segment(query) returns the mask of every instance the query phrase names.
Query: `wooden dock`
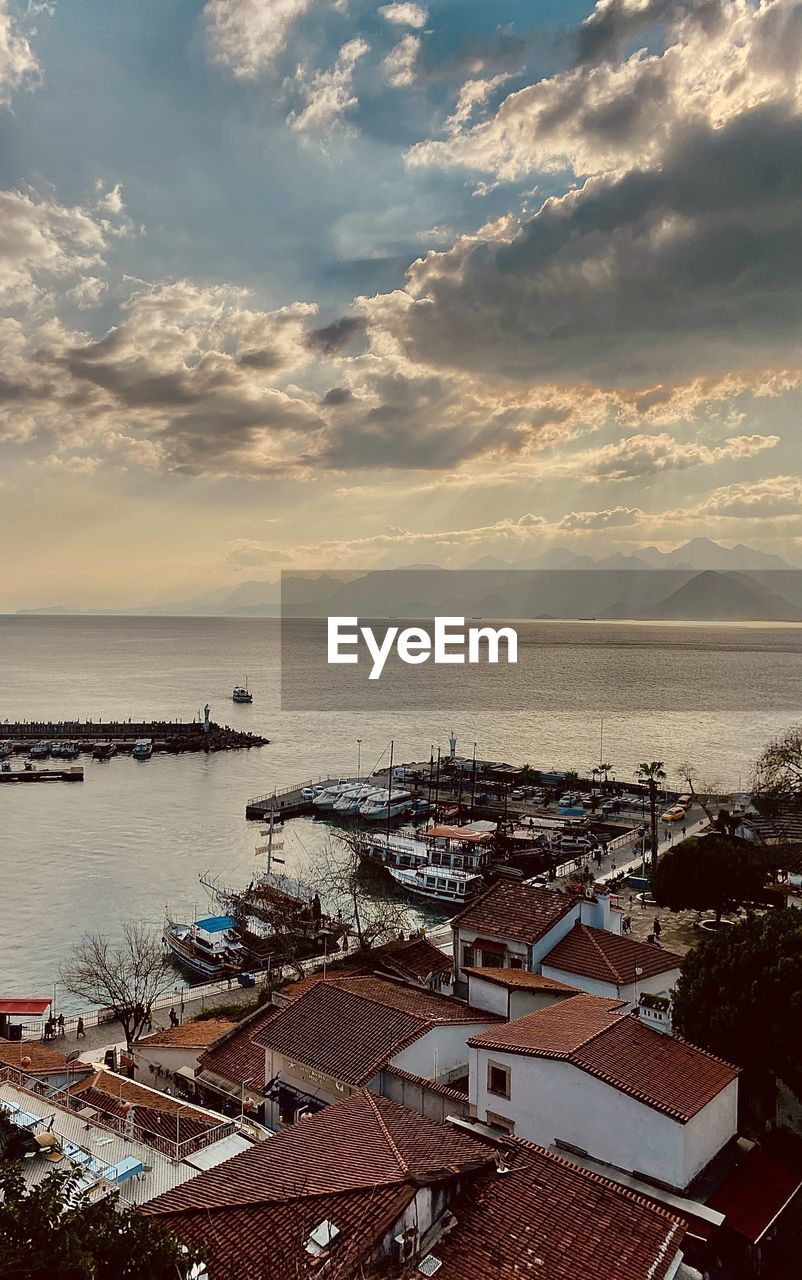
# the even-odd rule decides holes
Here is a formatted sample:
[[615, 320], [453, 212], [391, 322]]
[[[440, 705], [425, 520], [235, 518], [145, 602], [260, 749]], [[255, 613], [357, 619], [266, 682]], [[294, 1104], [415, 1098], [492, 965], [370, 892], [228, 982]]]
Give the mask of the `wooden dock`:
[[[312, 800], [305, 800], [302, 793], [306, 789], [314, 786], [323, 788], [334, 785], [340, 781], [340, 777], [314, 779], [275, 791], [249, 800], [246, 804], [246, 820], [265, 821], [270, 817], [271, 812], [279, 819], [303, 816], [315, 812]], [[355, 777], [347, 779], [348, 782], [356, 782], [361, 780]]]
[[5, 771], [0, 771], [0, 784], [32, 783], [41, 782], [82, 782], [84, 778], [84, 770], [82, 766], [72, 766], [64, 769], [21, 769]]
[[138, 739], [151, 739], [154, 751], [175, 754], [187, 752], [211, 752], [265, 746], [269, 740], [259, 735], [210, 722], [206, 731], [203, 721], [128, 721], [100, 722], [86, 721], [29, 721], [0, 723], [0, 742], [10, 743], [13, 754], [27, 753], [35, 743], [74, 742], [80, 752], [91, 753], [98, 744], [111, 742], [118, 752], [130, 751]]

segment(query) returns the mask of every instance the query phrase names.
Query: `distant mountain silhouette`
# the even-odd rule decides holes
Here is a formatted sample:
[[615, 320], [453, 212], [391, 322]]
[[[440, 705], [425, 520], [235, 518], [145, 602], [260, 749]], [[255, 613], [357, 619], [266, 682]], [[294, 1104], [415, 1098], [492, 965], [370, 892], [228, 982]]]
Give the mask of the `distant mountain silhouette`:
[[653, 620], [734, 621], [802, 621], [802, 611], [762, 582], [743, 574], [725, 573], [715, 570], [706, 570], [696, 575], [656, 605], [638, 613], [639, 618]]

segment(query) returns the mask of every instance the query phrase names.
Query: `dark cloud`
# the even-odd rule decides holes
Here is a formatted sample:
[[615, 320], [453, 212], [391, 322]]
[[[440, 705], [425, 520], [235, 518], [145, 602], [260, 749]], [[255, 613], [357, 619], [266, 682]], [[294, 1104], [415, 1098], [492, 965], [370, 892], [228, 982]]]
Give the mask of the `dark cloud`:
[[464, 246], [411, 268], [416, 297], [413, 307], [398, 310], [398, 327], [414, 359], [525, 380], [594, 381], [604, 386], [646, 383], [798, 358], [802, 315], [802, 121], [781, 105], [749, 111], [718, 130], [707, 126], [677, 129], [660, 169], [634, 170], [620, 178], [593, 179], [575, 193], [547, 202], [512, 241]]
[[622, 53], [627, 43], [661, 25], [674, 24], [680, 20], [691, 18], [710, 32], [718, 26], [722, 17], [722, 0], [649, 0], [637, 9], [625, 0], [610, 0], [603, 8], [597, 8], [577, 31], [577, 61], [581, 63], [596, 63], [616, 60]]
[[364, 328], [364, 321], [358, 317], [343, 317], [326, 326], [310, 331], [307, 337], [307, 344], [311, 350], [327, 355], [334, 355], [347, 346]]
[[353, 398], [353, 394], [349, 388], [345, 387], [333, 387], [322, 398], [322, 404], [329, 406], [338, 406], [350, 402]]

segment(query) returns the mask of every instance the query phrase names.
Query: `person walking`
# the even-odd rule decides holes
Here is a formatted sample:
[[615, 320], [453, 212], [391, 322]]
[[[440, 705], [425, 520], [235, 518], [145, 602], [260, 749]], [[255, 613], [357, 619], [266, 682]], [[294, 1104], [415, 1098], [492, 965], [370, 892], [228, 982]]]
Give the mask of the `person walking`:
[[57, 1020], [57, 1030], [59, 1038], [63, 1038], [66, 1036], [65, 1021], [63, 1013], [59, 1013]]
[[79, 1015], [76, 1030], [76, 1039], [82, 1038], [86, 1039], [86, 1035], [83, 1017]]
[[175, 1027], [179, 1025], [179, 1019], [175, 1009], [175, 1007], [171, 1007], [169, 1015], [171, 1027]]
[[661, 935], [662, 929], [660, 920], [657, 916], [654, 921], [653, 931], [655, 939], [659, 941]]

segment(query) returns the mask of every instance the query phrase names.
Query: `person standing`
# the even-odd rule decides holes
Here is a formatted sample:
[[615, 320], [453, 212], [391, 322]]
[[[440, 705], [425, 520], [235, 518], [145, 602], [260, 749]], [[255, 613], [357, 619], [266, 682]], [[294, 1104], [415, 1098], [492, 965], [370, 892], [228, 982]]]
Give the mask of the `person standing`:
[[65, 1037], [66, 1033], [65, 1025], [65, 1021], [63, 1013], [59, 1013], [57, 1020], [57, 1028], [58, 1036], [61, 1038]]
[[79, 1015], [76, 1030], [76, 1039], [82, 1038], [86, 1038], [86, 1035], [83, 1017]]
[[661, 935], [662, 929], [659, 917], [656, 917], [654, 921], [653, 931], [655, 939], [659, 941]]

